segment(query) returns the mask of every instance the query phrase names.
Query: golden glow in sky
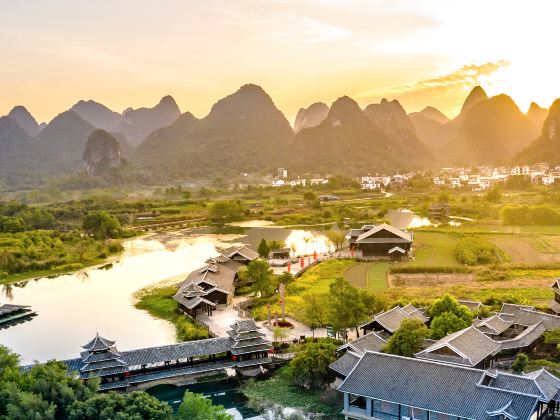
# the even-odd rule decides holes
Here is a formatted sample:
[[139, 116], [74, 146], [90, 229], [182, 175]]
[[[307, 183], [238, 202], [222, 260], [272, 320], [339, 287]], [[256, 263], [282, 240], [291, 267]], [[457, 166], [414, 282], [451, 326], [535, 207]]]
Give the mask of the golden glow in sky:
[[0, 115], [5, 115], [15, 104], [25, 105], [41, 122], [49, 120], [81, 99], [93, 99], [119, 112], [127, 107], [154, 106], [165, 94], [171, 94], [182, 109], [203, 117], [216, 100], [232, 92], [245, 83], [256, 83], [264, 88], [291, 121], [299, 108], [317, 101], [330, 103], [341, 95], [350, 95], [364, 106], [383, 97], [399, 99], [409, 113], [432, 104], [450, 116], [456, 113], [469, 90], [478, 83], [490, 94], [506, 93], [513, 97], [524, 112], [532, 100], [547, 108], [560, 94], [560, 55], [557, 51], [557, 21], [560, 14], [560, 2], [553, 0], [422, 0], [196, 0], [101, 0], [94, 2], [67, 0], [24, 0], [1, 2], [0, 7]]

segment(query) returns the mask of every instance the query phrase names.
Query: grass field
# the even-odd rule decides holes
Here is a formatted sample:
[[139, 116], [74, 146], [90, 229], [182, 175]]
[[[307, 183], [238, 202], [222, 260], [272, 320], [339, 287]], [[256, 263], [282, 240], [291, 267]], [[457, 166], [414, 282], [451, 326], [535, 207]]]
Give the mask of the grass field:
[[[343, 277], [345, 272], [351, 267], [357, 264], [354, 260], [330, 260], [318, 264], [312, 267], [290, 284], [286, 287], [285, 309], [287, 314], [297, 319], [301, 319], [301, 314], [305, 307], [306, 296], [310, 294], [325, 294], [329, 292], [330, 285], [335, 278], [339, 277]], [[267, 307], [264, 305], [253, 309], [252, 315], [259, 319], [266, 319], [267, 315]], [[273, 302], [271, 302], [271, 313], [280, 313], [280, 306], [278, 302], [278, 296], [275, 296]]]
[[491, 241], [504, 250], [511, 258], [511, 262], [515, 263], [534, 264], [550, 262], [560, 262], [559, 248], [560, 244], [560, 237], [553, 235], [530, 235], [517, 234], [515, 235], [493, 235], [488, 237]]
[[417, 266], [460, 266], [456, 258], [455, 251], [456, 239], [450, 234], [438, 232], [426, 231], [418, 231], [414, 233], [414, 250], [415, 260], [409, 264]]
[[373, 263], [358, 263], [348, 268], [344, 273], [344, 277], [346, 281], [353, 286], [357, 288], [367, 288], [368, 284], [368, 273]]
[[387, 273], [389, 269], [389, 262], [385, 261], [379, 261], [371, 264], [368, 270], [367, 275], [367, 289], [372, 292], [378, 292], [387, 289], [388, 285], [387, 277]]
[[385, 261], [376, 262], [358, 263], [352, 266], [344, 272], [344, 277], [353, 287], [366, 289], [372, 292], [376, 292], [384, 290], [388, 287], [387, 274], [389, 267], [389, 262]]

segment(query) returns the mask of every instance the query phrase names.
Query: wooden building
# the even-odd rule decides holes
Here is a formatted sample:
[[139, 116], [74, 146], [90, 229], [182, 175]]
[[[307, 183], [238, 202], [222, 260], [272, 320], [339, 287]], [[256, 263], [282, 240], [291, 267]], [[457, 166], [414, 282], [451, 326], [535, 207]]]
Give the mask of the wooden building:
[[413, 239], [413, 234], [386, 224], [378, 225], [365, 225], [360, 229], [352, 229], [349, 234], [349, 241], [350, 249], [359, 251], [362, 257], [387, 257], [393, 259], [398, 260], [409, 255], [412, 247]]
[[195, 319], [199, 313], [206, 313], [209, 317], [218, 305], [230, 305], [235, 291], [235, 282], [241, 267], [259, 256], [247, 247], [237, 247], [224, 254], [208, 259], [203, 267], [191, 272], [181, 284], [178, 291], [173, 297], [179, 304], [179, 308], [186, 314]]

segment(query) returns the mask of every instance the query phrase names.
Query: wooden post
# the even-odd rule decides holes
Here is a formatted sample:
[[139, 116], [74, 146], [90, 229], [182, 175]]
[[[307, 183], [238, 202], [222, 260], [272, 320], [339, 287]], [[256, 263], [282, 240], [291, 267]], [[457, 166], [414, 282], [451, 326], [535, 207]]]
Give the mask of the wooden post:
[[269, 302], [267, 305], [268, 324], [269, 325], [267, 326], [272, 327], [271, 322], [271, 306]]
[[280, 301], [281, 305], [282, 316], [282, 320], [285, 321], [285, 287], [284, 283], [280, 283], [279, 288]]

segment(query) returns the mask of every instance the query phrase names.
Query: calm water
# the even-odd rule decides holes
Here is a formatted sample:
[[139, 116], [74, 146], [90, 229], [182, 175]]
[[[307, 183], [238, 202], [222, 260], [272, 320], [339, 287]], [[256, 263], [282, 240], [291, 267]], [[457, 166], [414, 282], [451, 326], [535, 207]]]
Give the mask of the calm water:
[[[0, 331], [0, 342], [21, 355], [25, 364], [36, 360], [42, 362], [51, 359], [65, 359], [78, 357], [82, 345], [88, 342], [97, 332], [104, 337], [115, 340], [117, 347], [123, 350], [174, 343], [174, 329], [169, 323], [151, 317], [147, 312], [135, 309], [132, 303], [134, 292], [149, 285], [170, 279], [178, 281], [195, 269], [203, 265], [206, 259], [217, 254], [217, 246], [221, 248], [244, 243], [254, 248], [261, 238], [281, 240], [293, 240], [298, 250], [322, 253], [327, 244], [323, 236], [315, 232], [269, 227], [243, 228], [241, 233], [217, 235], [206, 231], [161, 233], [125, 242], [124, 254], [107, 269], [89, 269], [77, 274], [64, 275], [54, 278], [43, 278], [4, 288], [4, 295], [12, 295], [11, 303], [29, 305], [39, 314], [32, 320]], [[0, 303], [4, 303], [7, 299], [3, 296]]]
[[417, 228], [427, 226], [433, 226], [433, 224], [428, 218], [420, 216], [409, 210], [397, 209], [399, 210], [390, 209], [387, 214], [387, 218], [389, 219], [391, 225], [401, 229]]
[[233, 378], [227, 380], [202, 384], [197, 384], [186, 386], [158, 385], [146, 391], [159, 399], [167, 402], [176, 410], [181, 403], [184, 393], [188, 390], [192, 392], [202, 394], [211, 400], [214, 405], [222, 405], [229, 414], [233, 415], [235, 420], [240, 419], [248, 419], [257, 416], [258, 413], [245, 406], [247, 400], [239, 389], [240, 381]]

